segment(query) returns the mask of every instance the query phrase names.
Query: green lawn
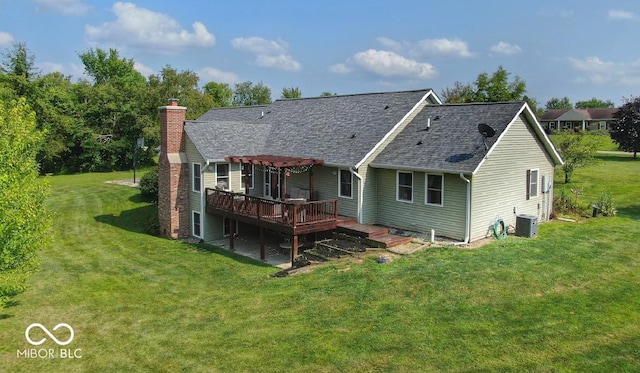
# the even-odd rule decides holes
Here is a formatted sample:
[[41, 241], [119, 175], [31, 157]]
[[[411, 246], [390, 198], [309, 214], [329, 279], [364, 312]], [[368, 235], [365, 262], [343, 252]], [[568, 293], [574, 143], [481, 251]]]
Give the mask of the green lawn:
[[[583, 188], [585, 202], [605, 189], [613, 194], [619, 217], [590, 219], [575, 223], [554, 222], [540, 225], [537, 239], [510, 237], [476, 250], [448, 248], [431, 249], [381, 265], [371, 256], [362, 263], [350, 262], [328, 265], [306, 274], [281, 278], [270, 277], [277, 269], [216, 249], [207, 249], [144, 235], [144, 228], [155, 207], [140, 201], [136, 189], [102, 183], [107, 180], [131, 177], [128, 173], [96, 174], [50, 177], [53, 191], [49, 206], [55, 211], [54, 246], [42, 252], [42, 270], [31, 278], [30, 290], [19, 296], [13, 306], [0, 310], [0, 371], [49, 372], [197, 371], [208, 372], [335, 372], [395, 371], [399, 372], [560, 371], [586, 372], [640, 371], [640, 190], [640, 162], [626, 157], [603, 156], [600, 164], [575, 172], [573, 180]], [[80, 350], [81, 359], [29, 359], [16, 354], [30, 346], [25, 339], [25, 327], [36, 322], [51, 328], [62, 321], [74, 327], [75, 339], [64, 349]], [[59, 348], [49, 339], [38, 348]], [[32, 340], [47, 336], [35, 329]]]

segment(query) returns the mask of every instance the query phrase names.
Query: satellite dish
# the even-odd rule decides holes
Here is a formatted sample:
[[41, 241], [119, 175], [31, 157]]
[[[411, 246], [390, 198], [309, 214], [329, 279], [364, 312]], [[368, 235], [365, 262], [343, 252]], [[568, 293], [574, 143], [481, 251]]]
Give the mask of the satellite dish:
[[483, 137], [483, 142], [485, 150], [485, 155], [488, 148], [488, 146], [485, 139], [493, 137], [495, 134], [495, 129], [485, 123], [481, 123], [479, 124], [478, 125], [478, 130]]
[[495, 134], [495, 129], [485, 123], [482, 123], [478, 124], [478, 130], [483, 137], [486, 138], [490, 138], [494, 136]]

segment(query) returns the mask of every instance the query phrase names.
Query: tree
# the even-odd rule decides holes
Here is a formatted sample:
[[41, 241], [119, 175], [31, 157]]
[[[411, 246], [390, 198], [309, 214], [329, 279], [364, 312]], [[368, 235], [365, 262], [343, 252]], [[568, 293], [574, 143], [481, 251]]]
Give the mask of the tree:
[[320, 97], [324, 97], [333, 96], [337, 95], [337, 93], [332, 93], [329, 91], [325, 91], [320, 94]]
[[285, 99], [297, 98], [301, 98], [302, 96], [301, 90], [297, 87], [293, 87], [289, 88], [285, 86], [282, 90], [282, 95], [281, 97]]
[[120, 58], [118, 51], [112, 48], [108, 52], [102, 49], [91, 49], [79, 55], [85, 69], [85, 73], [92, 78], [95, 84], [100, 84], [111, 83], [115, 85], [123, 87], [129, 85], [135, 85], [145, 83], [145, 78], [134, 67], [134, 63], [133, 59]]
[[510, 73], [501, 66], [500, 66], [490, 77], [486, 72], [479, 75], [475, 83], [475, 102], [490, 102], [513, 101], [521, 101], [526, 91], [526, 83], [517, 75], [513, 81], [509, 81], [509, 77]]
[[526, 95], [522, 96], [522, 101], [524, 101], [528, 104], [531, 109], [533, 113], [539, 117], [542, 113], [542, 110], [538, 107], [538, 103], [536, 99], [534, 98], [529, 97]]
[[22, 98], [10, 104], [0, 104], [0, 176], [0, 307], [10, 297], [24, 290], [26, 278], [37, 268], [37, 250], [50, 244], [48, 232], [50, 225], [50, 218], [45, 208], [48, 187], [43, 179], [39, 178], [36, 157], [43, 137], [36, 129], [35, 113], [27, 106], [26, 99]]
[[222, 107], [232, 106], [233, 90], [225, 83], [209, 82], [204, 85], [203, 89], [204, 93], [210, 96], [213, 100], [215, 106]]
[[271, 90], [261, 82], [254, 85], [250, 80], [245, 82], [236, 84], [233, 99], [233, 104], [236, 106], [267, 105], [272, 102], [271, 97]]
[[547, 110], [551, 110], [564, 109], [568, 110], [573, 108], [573, 106], [569, 98], [565, 96], [566, 97], [560, 98], [552, 98], [546, 103], [545, 108]]
[[626, 103], [613, 115], [614, 119], [610, 125], [610, 135], [612, 140], [619, 145], [619, 148], [624, 151], [633, 152], [635, 158], [637, 158], [637, 154], [640, 150], [640, 97], [628, 99]]
[[38, 77], [39, 71], [35, 66], [35, 57], [28, 49], [24, 43], [14, 43], [13, 49], [3, 54], [4, 60], [0, 65], [0, 71], [3, 75], [3, 77], [19, 97], [24, 97], [28, 95], [30, 90], [30, 85], [33, 80]]
[[41, 173], [56, 173], [79, 168], [75, 162], [78, 154], [73, 154], [75, 149], [80, 145], [79, 137], [84, 132], [80, 109], [74, 93], [74, 86], [70, 77], [57, 72], [53, 72], [40, 77], [33, 82], [33, 88], [30, 103], [36, 114], [36, 120], [37, 128], [43, 132], [44, 140], [37, 157]]
[[158, 75], [151, 75], [149, 78], [150, 97], [146, 99], [147, 103], [152, 105], [149, 108], [149, 113], [154, 113], [154, 123], [157, 123], [157, 107], [161, 104], [166, 103], [169, 98], [178, 98], [181, 105], [188, 107], [187, 116], [188, 120], [196, 119], [216, 105], [212, 96], [207, 94], [199, 88], [198, 84], [199, 78], [196, 73], [190, 70], [178, 71], [167, 64]]
[[613, 108], [615, 104], [611, 101], [607, 100], [608, 101], [603, 101], [598, 99], [594, 97], [592, 99], [584, 101], [580, 101], [576, 102], [575, 107], [577, 109], [601, 108]]
[[553, 136], [553, 141], [556, 148], [560, 153], [564, 161], [562, 168], [565, 174], [565, 184], [570, 182], [572, 174], [575, 169], [586, 166], [596, 161], [595, 156], [600, 143], [599, 135], [590, 133], [573, 133], [561, 132]]
[[[509, 81], [509, 72], [500, 65], [497, 70], [491, 75], [485, 72], [479, 74], [476, 80], [473, 84], [465, 84], [460, 82], [456, 82], [453, 87], [445, 88], [442, 92], [445, 103], [491, 102], [516, 101], [521, 101], [525, 100], [526, 84], [518, 75], [511, 81]], [[532, 99], [528, 98], [529, 102], [534, 102]]]
[[452, 87], [446, 87], [441, 91], [441, 95], [445, 103], [458, 103], [473, 102], [475, 94], [474, 90], [471, 84], [464, 84], [460, 81], [456, 81]]
[[[136, 139], [142, 137], [149, 132], [158, 133], [157, 124], [152, 118], [157, 110], [157, 106], [151, 111], [147, 103], [149, 95], [146, 80], [134, 67], [134, 61], [130, 59], [120, 58], [117, 50], [111, 48], [108, 53], [102, 49], [90, 50], [79, 55], [85, 67], [85, 72], [93, 79], [93, 84], [84, 82], [77, 91], [78, 99], [82, 107], [82, 120], [90, 132], [81, 142], [83, 152], [80, 157], [81, 171], [109, 171], [115, 169], [128, 169], [132, 165]], [[138, 161], [142, 164], [150, 162], [153, 150], [139, 153]]]

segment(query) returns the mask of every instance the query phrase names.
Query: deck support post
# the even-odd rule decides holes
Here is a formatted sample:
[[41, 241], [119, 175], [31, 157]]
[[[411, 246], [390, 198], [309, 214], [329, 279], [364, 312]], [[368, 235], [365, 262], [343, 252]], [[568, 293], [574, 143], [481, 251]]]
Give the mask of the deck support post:
[[230, 230], [229, 228], [230, 234], [229, 238], [230, 242], [230, 250], [234, 251], [235, 231], [235, 220], [230, 218], [229, 217], [230, 226]]
[[265, 229], [264, 227], [260, 227], [260, 238], [261, 242], [260, 251], [260, 256], [261, 260], [265, 260], [266, 256], [265, 245]]
[[291, 255], [291, 262], [293, 267], [294, 260], [298, 255], [298, 246], [299, 242], [298, 239], [298, 235], [293, 235], [292, 244]]

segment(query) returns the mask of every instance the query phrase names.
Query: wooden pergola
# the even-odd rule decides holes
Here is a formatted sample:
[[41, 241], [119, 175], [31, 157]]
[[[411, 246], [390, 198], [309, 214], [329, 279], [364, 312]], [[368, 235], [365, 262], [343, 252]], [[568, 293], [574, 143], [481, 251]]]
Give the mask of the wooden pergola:
[[[333, 229], [337, 221], [337, 200], [314, 202], [305, 201], [293, 204], [286, 200], [286, 180], [288, 173], [292, 171], [299, 172], [309, 171], [309, 197], [313, 200], [314, 192], [314, 179], [313, 166], [324, 164], [324, 160], [318, 159], [269, 155], [261, 155], [229, 156], [225, 157], [225, 161], [232, 163], [241, 163], [244, 176], [245, 195], [249, 197], [251, 176], [250, 165], [257, 165], [273, 171], [271, 175], [276, 179], [272, 179], [271, 185], [279, 185], [280, 202], [286, 210], [292, 211], [292, 216], [297, 216], [298, 211], [304, 210], [310, 212], [306, 216], [306, 222], [298, 222], [296, 218], [290, 223], [273, 225], [271, 221], [260, 216], [259, 207], [257, 217], [250, 220], [260, 227], [261, 237], [261, 259], [265, 259], [265, 227], [275, 228], [282, 232], [291, 236], [291, 258], [292, 262], [298, 254], [299, 242], [299, 235]], [[247, 215], [236, 210], [229, 217], [231, 218], [230, 247], [234, 248], [235, 224], [236, 219], [247, 221]], [[259, 201], [255, 206], [260, 206], [274, 202], [269, 201]], [[262, 198], [252, 197], [256, 199], [262, 200]], [[251, 215], [256, 212], [252, 210]]]
[[279, 194], [282, 198], [286, 193], [286, 170], [291, 169], [308, 168], [309, 172], [309, 186], [310, 196], [313, 196], [314, 188], [314, 183], [313, 166], [324, 164], [324, 160], [318, 159], [294, 157], [270, 155], [255, 155], [251, 156], [229, 156], [225, 157], [225, 161], [233, 163], [241, 163], [245, 177], [244, 183], [245, 187], [245, 193], [249, 195], [250, 175], [248, 165], [257, 165], [271, 169], [285, 170], [285, 172], [279, 172], [280, 177], [279, 184], [281, 189]]

